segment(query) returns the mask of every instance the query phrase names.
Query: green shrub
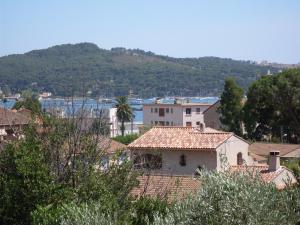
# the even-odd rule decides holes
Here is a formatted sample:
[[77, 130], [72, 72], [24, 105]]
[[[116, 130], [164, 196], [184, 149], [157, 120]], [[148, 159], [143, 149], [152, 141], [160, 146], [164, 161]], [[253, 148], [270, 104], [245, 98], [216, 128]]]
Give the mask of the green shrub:
[[140, 136], [137, 134], [127, 134], [129, 135], [122, 136], [118, 136], [112, 139], [114, 139], [114, 140], [124, 144], [127, 145], [129, 144], [138, 138]]
[[251, 175], [233, 174], [212, 172], [207, 174], [202, 174], [202, 181], [203, 187], [194, 195], [182, 202], [179, 202], [168, 212], [166, 217], [156, 216], [154, 224], [187, 224], [191, 225], [212, 224], [236, 225], [243, 224], [295, 224], [300, 221], [300, 188], [288, 188], [282, 191], [278, 191], [273, 184], [266, 184], [257, 177]]

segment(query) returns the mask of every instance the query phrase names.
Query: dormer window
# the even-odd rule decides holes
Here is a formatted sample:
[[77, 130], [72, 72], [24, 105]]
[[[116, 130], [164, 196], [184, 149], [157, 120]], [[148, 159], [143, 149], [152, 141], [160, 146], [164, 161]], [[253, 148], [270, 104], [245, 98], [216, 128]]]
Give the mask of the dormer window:
[[186, 166], [186, 156], [185, 155], [181, 155], [180, 158], [179, 164], [182, 166]]

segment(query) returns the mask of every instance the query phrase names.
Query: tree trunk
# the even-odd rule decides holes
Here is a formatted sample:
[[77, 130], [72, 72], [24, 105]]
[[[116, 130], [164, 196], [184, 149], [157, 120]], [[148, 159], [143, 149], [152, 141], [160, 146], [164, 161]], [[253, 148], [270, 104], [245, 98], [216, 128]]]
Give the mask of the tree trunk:
[[121, 121], [121, 132], [122, 136], [124, 136], [125, 128], [124, 121]]

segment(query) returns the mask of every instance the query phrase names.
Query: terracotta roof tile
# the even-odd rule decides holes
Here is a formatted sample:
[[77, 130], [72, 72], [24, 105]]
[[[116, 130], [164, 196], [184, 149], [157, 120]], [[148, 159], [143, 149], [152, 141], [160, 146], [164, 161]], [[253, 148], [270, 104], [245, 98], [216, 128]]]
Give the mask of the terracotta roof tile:
[[242, 165], [240, 166], [231, 166], [230, 169], [231, 171], [236, 172], [243, 172], [241, 173], [249, 172], [254, 174], [259, 173], [263, 181], [267, 182], [268, 183], [272, 182], [274, 179], [284, 171], [284, 167], [281, 166], [278, 170], [274, 171], [270, 171], [268, 167], [268, 165], [264, 165], [250, 166]]
[[199, 180], [194, 178], [191, 176], [178, 176], [156, 175], [145, 175], [138, 178], [139, 182], [139, 186], [133, 189], [131, 193], [132, 195], [137, 197], [146, 196], [164, 198], [168, 200], [182, 199], [189, 194], [196, 191], [200, 188], [201, 184]]
[[258, 155], [263, 156], [268, 156], [270, 151], [275, 151], [273, 150], [280, 151], [280, 155], [283, 156], [288, 153], [300, 148], [300, 145], [294, 144], [283, 144], [269, 143], [255, 142], [249, 146], [249, 151]]
[[234, 134], [215, 130], [211, 128], [206, 128], [204, 133], [195, 128], [185, 127], [154, 127], [147, 132], [129, 145], [128, 146], [129, 149], [157, 148], [164, 149], [188, 149], [193, 150], [214, 149], [217, 147]]
[[31, 119], [26, 116], [25, 116], [20, 113], [10, 110], [4, 108], [0, 108], [0, 126], [7, 126], [20, 125], [24, 125], [29, 123], [30, 120]]

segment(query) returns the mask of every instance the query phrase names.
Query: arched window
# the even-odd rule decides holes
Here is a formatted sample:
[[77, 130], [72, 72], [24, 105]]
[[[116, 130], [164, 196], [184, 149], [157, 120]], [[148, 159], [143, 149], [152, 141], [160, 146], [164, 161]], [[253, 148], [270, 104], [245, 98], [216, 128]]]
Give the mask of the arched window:
[[185, 155], [181, 155], [180, 158], [179, 164], [182, 166], [186, 166], [186, 156]]
[[242, 154], [240, 151], [237, 155], [237, 165], [242, 165], [243, 163], [243, 159]]

